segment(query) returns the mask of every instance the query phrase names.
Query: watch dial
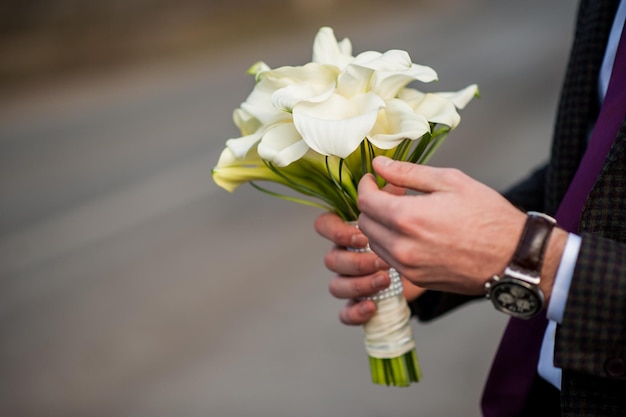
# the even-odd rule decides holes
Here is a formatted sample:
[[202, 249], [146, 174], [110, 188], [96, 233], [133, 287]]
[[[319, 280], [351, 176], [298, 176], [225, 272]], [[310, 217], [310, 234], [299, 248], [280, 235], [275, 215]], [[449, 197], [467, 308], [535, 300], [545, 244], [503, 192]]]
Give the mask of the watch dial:
[[494, 286], [492, 297], [495, 303], [497, 303], [500, 307], [514, 315], [525, 316], [533, 315], [536, 311], [540, 309], [541, 302], [535, 292], [518, 284], [506, 282], [501, 282]]

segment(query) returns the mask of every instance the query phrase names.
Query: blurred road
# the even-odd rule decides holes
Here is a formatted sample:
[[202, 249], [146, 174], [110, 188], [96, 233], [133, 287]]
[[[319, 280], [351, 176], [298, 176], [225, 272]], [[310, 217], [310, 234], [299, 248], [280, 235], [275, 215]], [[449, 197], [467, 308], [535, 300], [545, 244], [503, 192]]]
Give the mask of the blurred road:
[[[304, 28], [285, 37], [259, 36], [231, 50], [207, 52], [207, 56], [102, 75], [78, 77], [0, 100], [0, 416], [128, 417], [203, 416], [217, 417], [412, 416], [477, 416], [480, 391], [506, 319], [483, 302], [427, 325], [414, 324], [424, 381], [405, 390], [371, 385], [360, 329], [345, 328], [336, 318], [340, 303], [327, 294], [328, 273], [322, 262], [328, 246], [311, 228], [317, 211], [267, 197], [246, 186], [231, 195], [213, 185], [209, 174], [227, 138], [237, 136], [230, 114], [248, 94], [253, 84], [244, 71], [260, 58], [272, 66], [308, 63], [315, 30]], [[544, 160], [547, 155], [557, 97], [572, 34], [575, 6], [568, 0], [543, 1], [449, 0], [393, 4], [384, 10], [356, 10], [349, 16], [332, 12], [337, 3], [327, 2], [328, 14], [316, 15], [310, 26], [333, 25], [338, 37], [350, 37], [356, 53], [366, 50], [406, 49], [416, 62], [434, 67], [440, 74], [439, 90], [455, 90], [477, 81], [483, 95], [465, 110], [460, 128], [452, 134], [432, 163], [455, 166], [501, 190]]]

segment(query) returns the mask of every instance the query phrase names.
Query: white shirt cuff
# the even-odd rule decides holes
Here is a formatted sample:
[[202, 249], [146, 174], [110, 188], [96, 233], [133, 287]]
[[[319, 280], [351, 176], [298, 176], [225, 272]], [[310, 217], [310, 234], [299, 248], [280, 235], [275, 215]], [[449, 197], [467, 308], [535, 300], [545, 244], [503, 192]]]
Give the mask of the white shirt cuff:
[[557, 272], [553, 286], [547, 312], [547, 318], [558, 323], [562, 322], [570, 286], [582, 240], [580, 236], [570, 233], [567, 240], [566, 244]]

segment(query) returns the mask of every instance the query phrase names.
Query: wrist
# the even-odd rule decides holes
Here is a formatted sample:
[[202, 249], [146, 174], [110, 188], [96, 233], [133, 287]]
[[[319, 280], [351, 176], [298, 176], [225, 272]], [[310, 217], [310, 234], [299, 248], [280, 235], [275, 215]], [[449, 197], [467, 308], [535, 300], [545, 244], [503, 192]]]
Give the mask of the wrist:
[[548, 304], [551, 296], [553, 287], [560, 262], [565, 248], [568, 236], [568, 232], [558, 227], [555, 227], [550, 237], [546, 251], [541, 273], [541, 280], [539, 286], [544, 295], [546, 305]]
[[[558, 266], [559, 255], [563, 250], [562, 246], [559, 254], [559, 244], [561, 239], [557, 237], [550, 253], [550, 263], [546, 263], [546, 258], [556, 223], [555, 219], [545, 214], [537, 212], [528, 212], [524, 228], [516, 249], [503, 274], [494, 276], [485, 283], [486, 297], [491, 300], [496, 309], [513, 316], [528, 319], [539, 313], [546, 306], [546, 296], [544, 289], [550, 294]], [[543, 282], [546, 274], [551, 274], [551, 276]]]

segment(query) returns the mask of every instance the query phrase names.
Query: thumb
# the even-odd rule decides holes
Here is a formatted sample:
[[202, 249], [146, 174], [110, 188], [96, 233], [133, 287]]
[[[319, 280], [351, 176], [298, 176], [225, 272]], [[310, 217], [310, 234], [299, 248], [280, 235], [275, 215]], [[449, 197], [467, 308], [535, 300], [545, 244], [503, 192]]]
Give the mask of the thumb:
[[389, 183], [397, 187], [402, 187], [425, 193], [429, 193], [446, 189], [444, 178], [444, 169], [407, 162], [394, 160], [383, 156], [378, 156], [373, 161], [374, 171]]

